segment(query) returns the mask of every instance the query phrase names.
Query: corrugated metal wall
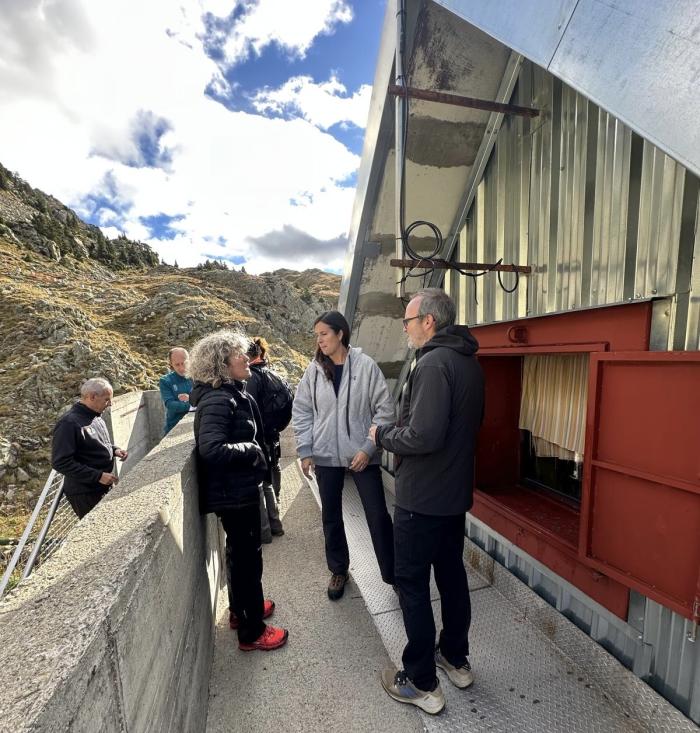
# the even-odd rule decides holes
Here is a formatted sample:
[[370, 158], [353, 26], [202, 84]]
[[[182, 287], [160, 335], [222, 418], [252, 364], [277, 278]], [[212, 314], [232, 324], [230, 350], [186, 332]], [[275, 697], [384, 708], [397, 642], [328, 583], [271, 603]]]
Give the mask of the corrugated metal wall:
[[[512, 116], [504, 122], [467, 219], [454, 260], [530, 264], [534, 269], [513, 294], [503, 292], [495, 273], [473, 280], [452, 271], [446, 278], [446, 288], [457, 298], [463, 323], [481, 324], [592, 306], [613, 304], [662, 296], [675, 297], [670, 348], [700, 349], [700, 245], [697, 228], [700, 186], [696, 177], [619, 121], [534, 64], [524, 62], [512, 102], [541, 109], [540, 117], [531, 120]], [[514, 275], [502, 275], [506, 288], [514, 284]]]
[[[444, 285], [457, 301], [459, 322], [475, 325], [594, 306], [608, 305], [665, 296], [671, 298], [669, 335], [661, 341], [668, 349], [695, 350], [700, 349], [700, 184], [696, 177], [612, 116], [540, 68], [525, 61], [512, 102], [541, 109], [540, 117], [530, 120], [513, 116], [504, 121], [452, 260], [530, 264], [534, 270], [511, 295], [502, 290], [494, 273], [473, 280], [450, 270]], [[582, 595], [574, 597], [556, 588], [540, 593], [694, 720], [700, 722], [700, 638], [694, 643], [689, 640], [690, 622], [640, 595], [632, 593], [628, 626], [593, 610]], [[493, 555], [538, 591], [530, 566], [518, 574], [518, 551], [509, 552], [510, 562], [498, 556], [498, 542]], [[485, 547], [485, 540], [472, 522], [470, 538]], [[513, 286], [514, 275], [503, 274], [503, 285]]]

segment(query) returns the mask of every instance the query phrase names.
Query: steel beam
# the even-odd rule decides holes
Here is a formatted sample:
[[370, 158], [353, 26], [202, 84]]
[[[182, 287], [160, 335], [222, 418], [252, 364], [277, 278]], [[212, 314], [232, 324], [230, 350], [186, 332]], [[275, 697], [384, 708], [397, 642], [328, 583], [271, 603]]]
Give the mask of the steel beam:
[[412, 87], [403, 87], [395, 84], [388, 87], [388, 93], [398, 98], [407, 97], [438, 103], [477, 109], [504, 114], [524, 116], [531, 118], [537, 117], [540, 113], [538, 109], [493, 101], [468, 97], [430, 90], [423, 90]]

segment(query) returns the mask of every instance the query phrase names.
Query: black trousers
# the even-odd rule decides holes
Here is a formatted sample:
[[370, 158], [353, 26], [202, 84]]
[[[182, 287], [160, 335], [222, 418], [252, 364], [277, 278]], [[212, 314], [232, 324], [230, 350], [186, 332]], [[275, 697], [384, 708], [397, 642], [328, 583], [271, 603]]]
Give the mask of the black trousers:
[[469, 653], [468, 635], [471, 618], [471, 609], [467, 579], [463, 558], [465, 515], [431, 516], [409, 512], [396, 506], [394, 516], [396, 568], [396, 583], [408, 641], [403, 653], [403, 666], [408, 676], [419, 689], [431, 690], [436, 682], [436, 671], [434, 656], [436, 632], [430, 598], [430, 571], [433, 566], [437, 588], [440, 594], [443, 627], [439, 639], [440, 650], [447, 661], [456, 667], [464, 664]]
[[83, 493], [70, 496], [65, 497], [80, 520], [94, 508], [110, 490], [106, 486], [103, 491], [96, 491], [87, 493]]
[[[369, 529], [375, 554], [384, 582], [394, 584], [394, 551], [392, 522], [387, 509], [379, 465], [370, 465], [364, 471], [351, 473], [361, 499]], [[322, 504], [322, 517], [327, 564], [331, 573], [344, 574], [348, 572], [349, 564], [349, 551], [344, 528], [342, 508], [342, 492], [345, 476], [345, 467], [314, 466]]]
[[229, 604], [239, 619], [238, 640], [244, 643], [255, 641], [263, 633], [265, 626], [263, 622], [263, 598], [262, 581], [263, 563], [260, 533], [260, 516], [259, 503], [253, 505], [217, 512], [226, 533], [226, 559], [229, 588]]

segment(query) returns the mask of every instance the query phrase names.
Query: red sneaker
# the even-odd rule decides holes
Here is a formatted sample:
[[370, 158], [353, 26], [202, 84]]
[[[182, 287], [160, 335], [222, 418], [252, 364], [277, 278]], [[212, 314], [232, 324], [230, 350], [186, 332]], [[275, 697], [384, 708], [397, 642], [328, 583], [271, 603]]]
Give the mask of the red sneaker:
[[288, 636], [288, 630], [281, 628], [268, 625], [258, 639], [251, 643], [245, 643], [239, 642], [239, 649], [246, 651], [257, 650], [267, 651], [276, 649], [282, 646], [287, 642]]
[[[269, 599], [264, 599], [263, 620], [271, 616], [275, 609], [275, 602]], [[231, 609], [229, 612], [229, 623], [230, 629], [234, 630], [238, 629], [239, 625], [239, 621], [237, 615]]]

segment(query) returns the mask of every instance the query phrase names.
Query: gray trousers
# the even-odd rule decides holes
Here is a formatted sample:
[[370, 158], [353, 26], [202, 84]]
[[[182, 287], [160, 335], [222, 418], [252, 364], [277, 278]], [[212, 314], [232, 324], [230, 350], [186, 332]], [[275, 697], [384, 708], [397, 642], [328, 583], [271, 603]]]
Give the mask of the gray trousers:
[[263, 543], [270, 543], [272, 540], [272, 531], [276, 532], [283, 528], [280, 518], [274, 490], [271, 484], [265, 482], [261, 486], [260, 493], [261, 539]]

